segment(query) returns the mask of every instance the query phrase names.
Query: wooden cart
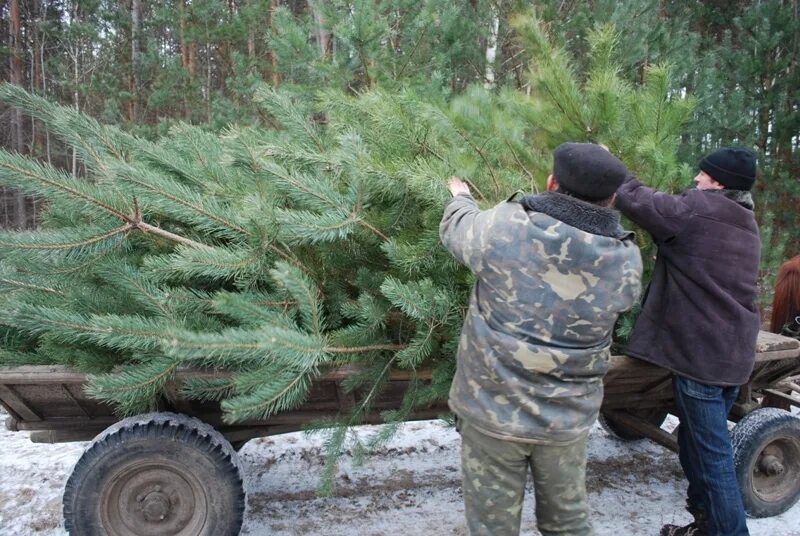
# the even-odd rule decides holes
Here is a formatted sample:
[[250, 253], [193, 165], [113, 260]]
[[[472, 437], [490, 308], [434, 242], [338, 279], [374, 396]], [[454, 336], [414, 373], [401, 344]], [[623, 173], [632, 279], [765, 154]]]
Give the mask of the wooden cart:
[[[761, 331], [757, 341], [755, 366], [749, 383], [742, 387], [728, 419], [736, 423], [731, 433], [737, 476], [747, 513], [753, 517], [767, 517], [783, 513], [800, 499], [800, 418], [790, 412], [791, 407], [800, 407], [800, 340]], [[677, 428], [672, 434], [660, 428], [668, 413], [674, 414], [672, 376], [668, 370], [625, 356], [614, 356], [604, 381], [605, 393], [600, 420], [606, 430], [624, 441], [648, 438], [674, 451], [678, 451]]]
[[[178, 387], [186, 377], [218, 375], [201, 371], [182, 371], [169, 390], [160, 412], [118, 420], [109, 407], [84, 395], [86, 375], [61, 367], [33, 366], [0, 369], [0, 402], [10, 415], [5, 426], [12, 431], [29, 431], [33, 442], [54, 442], [92, 440], [69, 477], [64, 494], [65, 527], [73, 534], [86, 535], [137, 536], [145, 534], [222, 536], [239, 534], [245, 505], [242, 474], [236, 450], [251, 438], [299, 430], [307, 423], [351, 408], [366, 393], [344, 391], [341, 382], [355, 371], [347, 367], [332, 370], [313, 385], [306, 405], [262, 420], [225, 424], [218, 403], [186, 400], [179, 395]], [[739, 481], [749, 514], [756, 516], [772, 516], [789, 508], [800, 496], [800, 419], [780, 407], [800, 406], [800, 341], [763, 332], [759, 336], [756, 367], [750, 383], [744, 387], [730, 417], [736, 424], [732, 434]], [[624, 356], [613, 356], [605, 383], [605, 395], [601, 420], [608, 430], [625, 440], [648, 438], [677, 451], [676, 437], [659, 427], [673, 406], [670, 372]], [[411, 379], [407, 372], [395, 371], [382, 395], [375, 402], [366, 422], [381, 423], [380, 411], [398, 407]], [[416, 410], [413, 419], [429, 419], [448, 412], [444, 402]]]
[[[0, 369], [0, 403], [9, 413], [5, 428], [14, 431], [28, 431], [32, 441], [45, 443], [92, 440], [77, 463], [66, 484], [63, 501], [65, 527], [72, 534], [83, 536], [231, 536], [238, 534], [243, 521], [245, 494], [237, 450], [249, 439], [300, 430], [306, 424], [350, 409], [368, 394], [361, 391], [347, 392], [341, 382], [356, 372], [355, 367], [343, 367], [329, 371], [312, 386], [307, 403], [297, 409], [280, 413], [264, 420], [246, 421], [231, 425], [223, 422], [219, 403], [187, 400], [180, 395], [180, 386], [186, 378], [220, 377], [221, 373], [198, 371], [181, 371], [170, 385], [158, 411], [121, 420], [115, 417], [110, 406], [87, 397], [83, 389], [88, 379], [85, 374], [57, 366], [26, 366]], [[381, 423], [381, 411], [399, 408], [411, 380], [409, 372], [393, 371], [383, 391], [372, 403], [364, 423]], [[444, 401], [414, 411], [412, 419], [432, 419], [449, 411]], [[418, 375], [417, 380], [430, 380], [430, 376]]]

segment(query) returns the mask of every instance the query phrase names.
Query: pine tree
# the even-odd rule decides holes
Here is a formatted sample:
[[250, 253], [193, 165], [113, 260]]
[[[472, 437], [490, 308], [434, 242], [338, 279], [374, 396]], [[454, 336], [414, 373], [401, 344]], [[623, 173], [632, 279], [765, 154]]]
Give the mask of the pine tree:
[[233, 372], [217, 379], [186, 381], [182, 392], [189, 398], [220, 401], [228, 422], [267, 417], [305, 402], [311, 384], [327, 367], [356, 363], [361, 371], [347, 380], [345, 388], [368, 393], [352, 411], [319, 424], [327, 430], [329, 452], [336, 453], [353, 439], [349, 429], [369, 413], [392, 369], [433, 369], [432, 383], [412, 382], [401, 407], [384, 415], [389, 422], [399, 423], [415, 408], [446, 396], [454, 368], [454, 355], [472, 278], [439, 244], [438, 225], [448, 196], [444, 183], [451, 174], [467, 178], [481, 206], [490, 207], [516, 190], [541, 191], [550, 168], [552, 149], [565, 140], [605, 143], [647, 181], [675, 187], [690, 174], [675, 159], [680, 129], [691, 111], [692, 101], [670, 92], [668, 68], [652, 66], [642, 87], [623, 82], [614, 59], [615, 33], [611, 27], [599, 28], [589, 36], [590, 69], [578, 74], [564, 49], [555, 46], [536, 17], [528, 14], [513, 23], [529, 54], [531, 93], [475, 87], [447, 101], [429, 91], [372, 89], [356, 96], [325, 89], [309, 102], [303, 90], [260, 88], [256, 98], [274, 128], [232, 127], [218, 136], [182, 123], [158, 142], [144, 140], [8, 85], [0, 86], [0, 98], [40, 120], [75, 150], [87, 169], [88, 180], [77, 179], [50, 166], [13, 153], [0, 152], [0, 183], [47, 199], [47, 209], [39, 231], [0, 233], [0, 280], [4, 289], [0, 320], [6, 336], [0, 363], [61, 363], [91, 371], [90, 395], [114, 404], [122, 415], [151, 409], [180, 368], [199, 367]]

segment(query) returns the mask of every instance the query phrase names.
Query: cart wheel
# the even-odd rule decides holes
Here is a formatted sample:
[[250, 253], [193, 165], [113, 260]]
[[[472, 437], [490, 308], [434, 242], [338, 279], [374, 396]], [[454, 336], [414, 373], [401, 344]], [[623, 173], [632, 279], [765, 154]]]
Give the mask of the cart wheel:
[[750, 516], [759, 518], [777, 515], [786, 511], [800, 499], [800, 419], [785, 411], [775, 408], [760, 408], [747, 415], [735, 426], [732, 435], [732, 442], [736, 472], [745, 508]]
[[108, 428], [96, 438], [79, 459], [66, 485], [63, 500], [65, 527], [70, 534], [84, 536], [235, 536], [239, 533], [243, 520], [245, 496], [238, 456], [224, 437], [210, 426], [194, 418], [172, 413], [153, 413], [125, 419]]
[[[614, 420], [605, 414], [601, 413], [598, 420], [604, 430], [614, 437], [624, 441], [638, 441], [646, 437], [637, 432]], [[660, 427], [666, 419], [668, 412], [665, 410], [654, 408], [649, 409], [641, 409], [626, 412], [632, 415], [643, 419], [655, 426]]]

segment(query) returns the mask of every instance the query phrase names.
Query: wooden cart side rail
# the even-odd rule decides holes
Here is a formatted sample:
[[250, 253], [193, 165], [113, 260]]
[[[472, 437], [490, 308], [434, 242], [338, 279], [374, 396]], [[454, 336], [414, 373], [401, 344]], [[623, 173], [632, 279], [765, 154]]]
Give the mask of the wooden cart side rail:
[[[298, 431], [303, 429], [308, 424], [329, 416], [331, 412], [321, 411], [291, 411], [275, 415], [263, 421], [247, 421], [231, 425], [222, 422], [218, 413], [199, 414], [191, 415], [213, 426], [232, 442], [241, 441], [265, 436]], [[119, 420], [112, 417], [105, 417], [88, 421], [81, 419], [65, 419], [42, 422], [15, 422], [15, 428], [19, 431], [31, 431], [31, 441], [45, 443], [87, 440], [91, 439]], [[420, 420], [435, 419], [450, 410], [444, 405], [434, 406], [417, 410], [412, 413], [409, 420]], [[372, 411], [365, 416], [362, 424], [381, 424], [386, 421], [380, 411]]]
[[[52, 384], [66, 384], [85, 383], [89, 375], [64, 366], [36, 366], [22, 366], [10, 368], [0, 368], [0, 385], [17, 384], [35, 384], [39, 385]], [[354, 365], [347, 365], [329, 369], [320, 377], [318, 381], [339, 381], [364, 370], [364, 366]], [[181, 369], [176, 375], [176, 379], [180, 381], [190, 378], [218, 378], [230, 376], [232, 372], [201, 369]], [[394, 369], [390, 373], [390, 380], [397, 381], [408, 381], [414, 378], [425, 381], [432, 379], [432, 371], [428, 369], [422, 369], [414, 371]]]

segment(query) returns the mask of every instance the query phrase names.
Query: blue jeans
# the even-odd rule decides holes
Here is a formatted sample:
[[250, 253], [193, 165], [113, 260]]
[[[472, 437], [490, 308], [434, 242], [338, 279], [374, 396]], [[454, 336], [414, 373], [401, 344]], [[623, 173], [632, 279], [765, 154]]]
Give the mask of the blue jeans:
[[708, 536], [744, 536], [749, 534], [746, 524], [744, 508], [735, 471], [730, 437], [727, 427], [727, 416], [738, 394], [738, 386], [725, 387], [704, 384], [675, 375], [673, 379], [674, 396], [680, 422], [678, 437], [680, 463], [689, 482], [687, 503], [690, 510], [699, 510], [706, 513], [708, 521], [705, 531]]

